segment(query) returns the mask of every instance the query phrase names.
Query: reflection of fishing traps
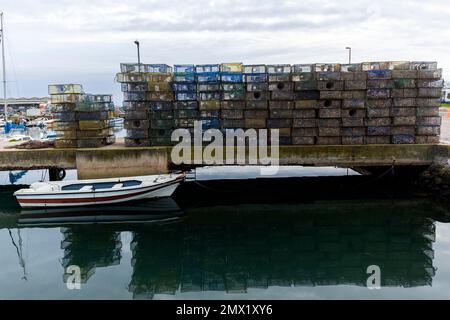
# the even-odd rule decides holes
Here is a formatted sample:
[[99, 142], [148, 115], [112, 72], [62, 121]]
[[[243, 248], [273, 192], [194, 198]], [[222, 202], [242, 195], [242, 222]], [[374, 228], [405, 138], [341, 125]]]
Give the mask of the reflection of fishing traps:
[[65, 94], [82, 94], [83, 92], [82, 86], [79, 84], [58, 84], [54, 85], [49, 85], [48, 88], [48, 92], [50, 95]]

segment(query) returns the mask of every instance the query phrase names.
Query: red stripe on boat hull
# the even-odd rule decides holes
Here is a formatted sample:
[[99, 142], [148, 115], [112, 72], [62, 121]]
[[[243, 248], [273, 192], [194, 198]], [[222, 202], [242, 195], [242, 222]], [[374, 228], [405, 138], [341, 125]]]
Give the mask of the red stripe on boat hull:
[[122, 199], [129, 198], [158, 190], [152, 189], [150, 190], [144, 191], [136, 193], [105, 197], [85, 198], [81, 198], [59, 199], [18, 199], [18, 203], [85, 203], [100, 202], [117, 200]]

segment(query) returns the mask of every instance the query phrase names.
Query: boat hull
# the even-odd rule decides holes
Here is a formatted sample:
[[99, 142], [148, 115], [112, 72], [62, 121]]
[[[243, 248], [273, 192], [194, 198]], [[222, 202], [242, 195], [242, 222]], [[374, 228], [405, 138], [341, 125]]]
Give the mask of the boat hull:
[[170, 197], [182, 181], [180, 180], [175, 180], [164, 184], [142, 187], [129, 190], [111, 190], [99, 192], [79, 193], [58, 193], [58, 192], [38, 194], [17, 194], [16, 197], [19, 204], [22, 208], [72, 207], [75, 206], [93, 206], [114, 204], [147, 199], [155, 199], [167, 197]]

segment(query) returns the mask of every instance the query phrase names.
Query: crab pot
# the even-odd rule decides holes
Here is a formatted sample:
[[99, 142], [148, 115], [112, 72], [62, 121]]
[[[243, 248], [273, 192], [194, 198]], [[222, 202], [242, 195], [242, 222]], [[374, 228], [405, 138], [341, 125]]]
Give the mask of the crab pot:
[[222, 110], [226, 110], [231, 109], [229, 110], [238, 109], [245, 109], [245, 101], [234, 101], [230, 100], [232, 101], [220, 101], [220, 107]]

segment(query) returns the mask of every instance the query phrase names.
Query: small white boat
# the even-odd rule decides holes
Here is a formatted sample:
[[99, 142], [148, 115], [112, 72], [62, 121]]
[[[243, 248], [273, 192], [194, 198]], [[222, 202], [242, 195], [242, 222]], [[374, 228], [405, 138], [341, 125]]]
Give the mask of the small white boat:
[[105, 205], [148, 199], [155, 199], [159, 198], [170, 197], [179, 185], [185, 178], [185, 174], [162, 174], [164, 175], [103, 179], [50, 182], [38, 182], [31, 184], [28, 189], [21, 189], [15, 192], [14, 195], [22, 208], [63, 207]]

